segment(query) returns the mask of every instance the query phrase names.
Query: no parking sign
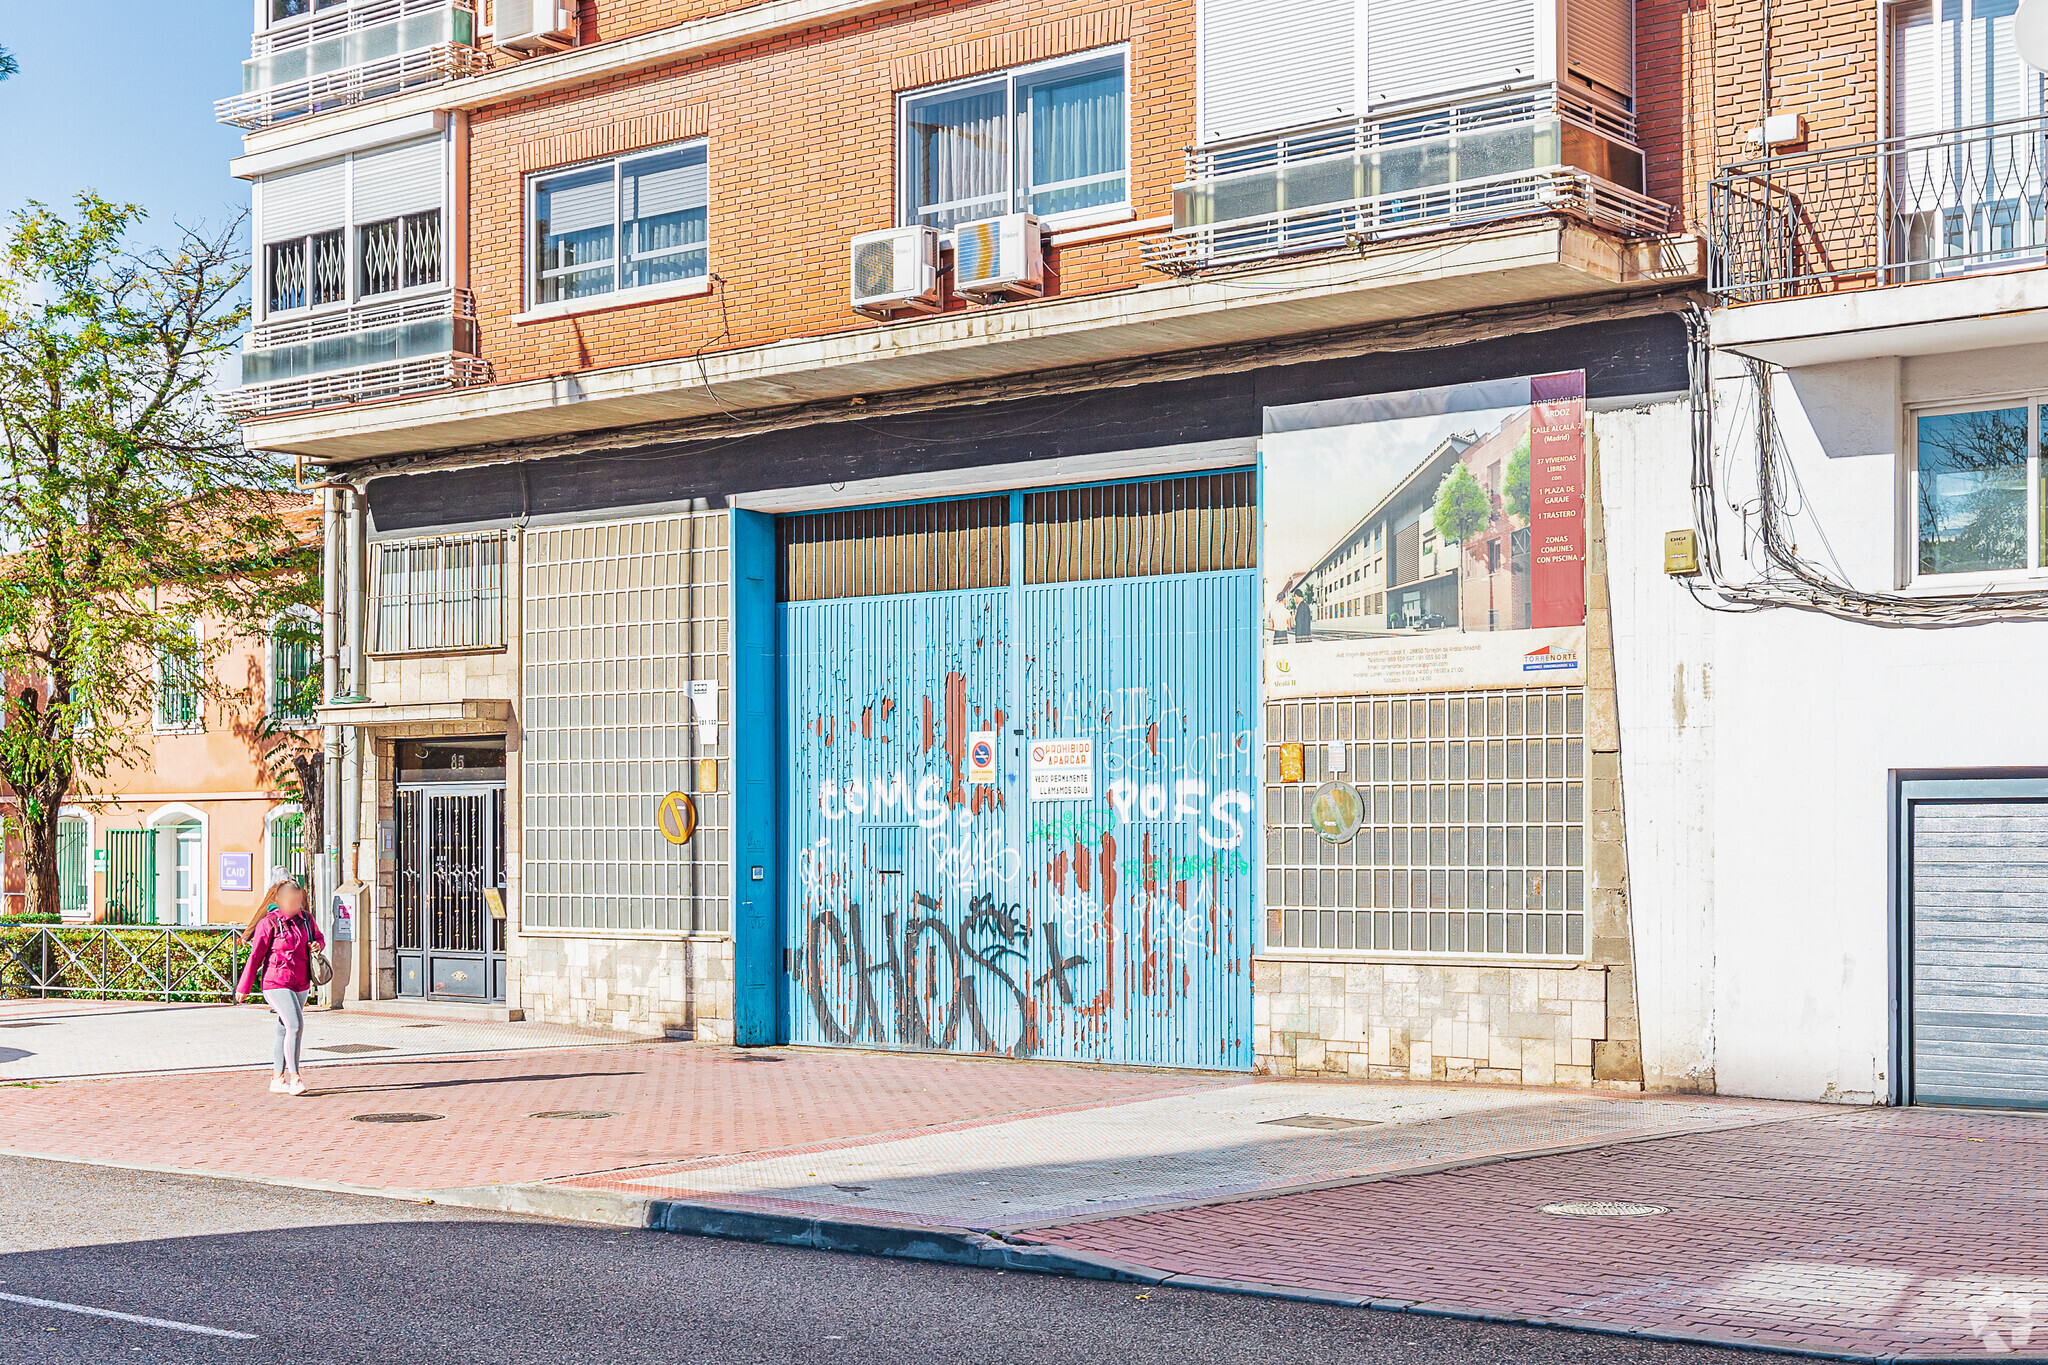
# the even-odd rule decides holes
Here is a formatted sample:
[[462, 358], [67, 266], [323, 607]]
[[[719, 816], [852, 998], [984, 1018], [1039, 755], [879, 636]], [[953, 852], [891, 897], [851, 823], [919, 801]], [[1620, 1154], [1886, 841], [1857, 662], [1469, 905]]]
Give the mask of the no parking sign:
[[996, 732], [991, 730], [970, 732], [968, 751], [969, 781], [975, 784], [987, 784], [996, 782]]

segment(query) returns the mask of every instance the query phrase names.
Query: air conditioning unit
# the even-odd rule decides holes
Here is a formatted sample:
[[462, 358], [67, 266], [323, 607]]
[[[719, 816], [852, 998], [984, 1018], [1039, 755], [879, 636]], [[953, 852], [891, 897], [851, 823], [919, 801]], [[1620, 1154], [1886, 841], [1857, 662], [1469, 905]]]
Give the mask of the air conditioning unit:
[[854, 310], [885, 319], [901, 314], [937, 312], [942, 307], [938, 276], [941, 238], [937, 230], [926, 226], [907, 226], [859, 234], [850, 239], [851, 302]]
[[1036, 297], [1043, 293], [1043, 265], [1041, 223], [1036, 215], [1023, 213], [961, 223], [955, 231], [955, 268], [954, 287], [958, 292], [983, 302], [1010, 297]]
[[496, 0], [493, 15], [493, 42], [500, 49], [531, 54], [561, 50], [574, 44], [575, 0]]

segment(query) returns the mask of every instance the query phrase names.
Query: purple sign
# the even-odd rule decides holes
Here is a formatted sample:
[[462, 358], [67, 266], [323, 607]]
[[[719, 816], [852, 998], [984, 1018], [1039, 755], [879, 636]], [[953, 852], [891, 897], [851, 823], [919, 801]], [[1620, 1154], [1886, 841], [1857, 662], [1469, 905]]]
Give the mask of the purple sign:
[[219, 858], [219, 889], [223, 891], [249, 891], [253, 889], [253, 854], [246, 852], [222, 852]]

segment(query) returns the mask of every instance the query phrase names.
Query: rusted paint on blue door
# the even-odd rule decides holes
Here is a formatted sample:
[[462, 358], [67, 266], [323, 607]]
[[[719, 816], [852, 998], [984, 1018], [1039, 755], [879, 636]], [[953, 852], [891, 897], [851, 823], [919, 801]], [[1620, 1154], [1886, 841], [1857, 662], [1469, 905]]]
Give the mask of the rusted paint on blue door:
[[[1015, 586], [946, 591], [780, 604], [783, 711], [790, 771], [786, 802], [791, 867], [785, 942], [791, 1042], [1246, 1070], [1250, 1066], [1253, 903], [1254, 574], [1234, 571]], [[1030, 745], [1045, 739], [1090, 740], [1093, 753], [1093, 799], [1028, 800]], [[995, 731], [999, 761], [994, 783], [973, 782], [968, 748], [975, 731]]]

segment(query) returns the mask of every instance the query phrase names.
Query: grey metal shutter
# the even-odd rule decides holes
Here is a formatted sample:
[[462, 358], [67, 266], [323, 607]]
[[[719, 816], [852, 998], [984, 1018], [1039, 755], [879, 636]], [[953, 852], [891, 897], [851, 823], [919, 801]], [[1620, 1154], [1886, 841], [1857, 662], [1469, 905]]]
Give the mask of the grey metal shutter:
[[1205, 0], [1199, 13], [1198, 66], [1201, 141], [1207, 142], [1251, 136], [1348, 115], [1356, 111], [1355, 54], [1359, 0]]
[[355, 223], [373, 222], [443, 206], [443, 140], [436, 136], [358, 153], [353, 160], [352, 206]]
[[1633, 96], [1634, 52], [1633, 7], [1631, 0], [1567, 0], [1565, 56], [1568, 69], [1592, 80], [1628, 99]]
[[1537, 71], [1535, 4], [1532, 0], [1465, 0], [1450, 14], [1441, 0], [1366, 0], [1366, 107], [1425, 102], [1531, 79]]
[[1910, 1011], [1913, 1100], [1920, 1103], [2048, 1108], [2048, 801], [1914, 802], [1910, 835]]
[[260, 178], [258, 185], [258, 229], [261, 241], [268, 243], [344, 226], [346, 216], [344, 191], [345, 161], [339, 159]]

